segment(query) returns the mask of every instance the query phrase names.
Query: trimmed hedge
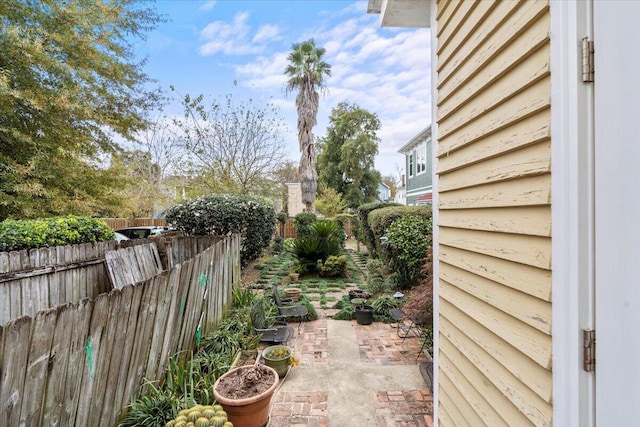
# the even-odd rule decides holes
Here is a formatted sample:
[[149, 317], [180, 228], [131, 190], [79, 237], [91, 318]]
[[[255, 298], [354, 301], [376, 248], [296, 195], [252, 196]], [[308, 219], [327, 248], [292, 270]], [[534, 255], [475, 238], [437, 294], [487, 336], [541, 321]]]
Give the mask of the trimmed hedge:
[[389, 252], [386, 248], [386, 245], [382, 245], [381, 239], [386, 233], [389, 227], [398, 219], [411, 214], [423, 216], [430, 219], [432, 215], [431, 207], [427, 206], [420, 207], [412, 206], [393, 206], [381, 208], [371, 212], [368, 217], [369, 225], [373, 233], [376, 248], [376, 252], [381, 260], [386, 263], [390, 263]]
[[83, 216], [70, 216], [56, 217], [32, 220], [6, 220], [0, 223], [0, 251], [13, 251], [44, 247], [49, 247], [114, 240], [114, 232], [104, 221]]
[[391, 202], [375, 202], [373, 203], [364, 204], [358, 207], [357, 212], [362, 231], [362, 235], [365, 244], [371, 257], [378, 258], [378, 253], [377, 255], [375, 236], [368, 221], [369, 213], [377, 209], [393, 206], [404, 206], [399, 204]]
[[422, 277], [421, 269], [425, 262], [427, 255], [427, 251], [432, 245], [432, 220], [431, 215], [427, 216], [423, 213], [410, 214], [398, 219], [391, 224], [386, 232], [387, 241], [385, 247], [388, 252], [389, 262], [388, 266], [396, 279], [396, 285], [401, 289], [409, 288], [417, 284]]
[[317, 214], [310, 212], [303, 212], [296, 215], [294, 219], [296, 230], [296, 238], [302, 238], [307, 236], [311, 233], [309, 229], [310, 225], [314, 223], [317, 219]]
[[277, 217], [274, 207], [269, 204], [247, 196], [239, 195], [212, 194], [184, 202], [167, 210], [166, 217], [167, 221], [189, 235], [225, 235], [239, 232], [241, 236], [241, 262], [245, 264], [259, 257], [264, 249], [269, 245], [275, 233]]

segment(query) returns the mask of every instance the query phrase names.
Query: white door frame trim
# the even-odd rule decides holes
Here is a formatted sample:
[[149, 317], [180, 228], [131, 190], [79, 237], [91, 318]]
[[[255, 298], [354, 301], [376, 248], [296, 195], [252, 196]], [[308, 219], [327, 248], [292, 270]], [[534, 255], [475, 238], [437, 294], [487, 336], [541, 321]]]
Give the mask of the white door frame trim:
[[438, 133], [437, 112], [437, 57], [436, 53], [437, 41], [436, 37], [437, 29], [437, 2], [432, 0], [430, 5], [431, 31], [431, 129], [432, 153], [430, 153], [432, 160], [432, 241], [433, 281], [432, 285], [433, 293], [433, 350], [433, 409], [433, 423], [434, 427], [438, 427], [439, 423], [437, 414], [439, 409], [439, 332], [439, 264], [438, 260], [439, 252], [438, 247], [439, 237], [438, 220], [439, 216], [438, 205], [439, 198], [438, 189], [438, 176], [436, 173], [438, 165], [437, 150]]
[[594, 226], [593, 185], [593, 86], [581, 82], [581, 38], [591, 35], [591, 2], [570, 2], [561, 0], [550, 2], [551, 28], [551, 97], [552, 219], [552, 296], [553, 391], [553, 424], [560, 426], [594, 426], [594, 374], [582, 370], [582, 329], [594, 328], [594, 286], [593, 263], [594, 258], [593, 231]]

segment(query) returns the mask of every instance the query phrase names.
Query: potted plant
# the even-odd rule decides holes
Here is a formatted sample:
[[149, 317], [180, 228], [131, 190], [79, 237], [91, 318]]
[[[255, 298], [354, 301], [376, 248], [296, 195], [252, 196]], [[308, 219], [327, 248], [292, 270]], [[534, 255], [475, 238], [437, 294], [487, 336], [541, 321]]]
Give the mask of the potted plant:
[[262, 356], [266, 365], [276, 370], [280, 378], [283, 378], [287, 373], [290, 366], [296, 366], [298, 362], [293, 354], [293, 351], [290, 347], [281, 345], [274, 345], [266, 348], [262, 351]]
[[349, 291], [349, 296], [350, 300], [357, 299], [357, 298], [361, 299], [365, 299], [365, 300], [371, 297], [371, 295], [368, 291], [361, 289], [352, 289], [350, 290]]
[[373, 318], [374, 310], [372, 306], [366, 305], [366, 299], [362, 298], [355, 298], [350, 300], [355, 306], [355, 315], [357, 323], [363, 325], [368, 325], [373, 323]]
[[299, 288], [286, 288], [284, 292], [286, 298], [290, 298], [293, 301], [298, 301], [300, 297], [301, 293], [301, 289]]
[[232, 423], [228, 421], [228, 416], [220, 405], [196, 405], [190, 408], [181, 410], [178, 414], [175, 419], [169, 421], [165, 426], [170, 427], [185, 425], [190, 422], [198, 426], [213, 426], [232, 427]]
[[235, 426], [252, 427], [262, 427], [267, 424], [269, 417], [270, 401], [279, 382], [278, 373], [271, 367], [264, 365], [246, 365], [231, 370], [224, 374], [215, 383], [213, 389], [215, 399], [221, 405], [228, 416], [229, 421]]

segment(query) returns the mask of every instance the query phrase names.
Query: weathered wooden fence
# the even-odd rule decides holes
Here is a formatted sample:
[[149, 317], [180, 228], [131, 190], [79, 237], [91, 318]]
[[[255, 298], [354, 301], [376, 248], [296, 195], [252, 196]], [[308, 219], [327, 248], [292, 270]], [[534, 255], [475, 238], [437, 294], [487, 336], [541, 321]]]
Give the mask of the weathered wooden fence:
[[[286, 239], [287, 238], [296, 238], [295, 218], [288, 218], [286, 222], [282, 226], [282, 223], [278, 222], [277, 227], [277, 234], [282, 237]], [[352, 225], [350, 221], [345, 222], [345, 232], [350, 238], [353, 237], [352, 229]]]
[[130, 227], [139, 226], [166, 226], [167, 224], [166, 219], [150, 218], [99, 218], [104, 221], [114, 230]]
[[177, 237], [173, 238], [157, 237], [150, 239], [138, 239], [126, 240], [118, 243], [114, 241], [89, 244], [34, 249], [29, 251], [0, 252], [0, 325], [22, 316], [33, 316], [40, 311], [67, 303], [74, 303], [84, 298], [95, 298], [102, 293], [109, 292], [112, 288], [105, 266], [106, 253], [121, 248], [131, 248], [142, 245], [152, 244], [156, 246], [163, 269], [169, 269], [194, 256], [221, 239], [215, 236], [203, 236], [199, 237]]
[[20, 317], [0, 327], [0, 426], [114, 426], [123, 408], [137, 395], [144, 380], [160, 380], [163, 376], [170, 356], [193, 347], [197, 334], [203, 335], [214, 329], [230, 303], [232, 288], [240, 282], [240, 237], [235, 235], [218, 241], [208, 249], [146, 281], [75, 302], [40, 311], [34, 316]]

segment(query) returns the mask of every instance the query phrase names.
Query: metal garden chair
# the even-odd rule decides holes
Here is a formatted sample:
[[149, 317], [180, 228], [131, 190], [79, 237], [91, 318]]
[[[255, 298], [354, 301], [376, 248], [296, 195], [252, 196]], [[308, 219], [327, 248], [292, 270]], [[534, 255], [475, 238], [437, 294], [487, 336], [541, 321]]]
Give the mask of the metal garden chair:
[[[264, 310], [264, 307], [261, 300], [256, 300], [251, 304], [250, 316], [253, 327], [256, 332], [261, 335], [260, 341], [265, 342], [281, 344], [286, 344], [292, 337], [294, 333], [294, 329], [288, 325], [286, 321], [276, 319], [273, 322], [269, 323]], [[278, 316], [279, 318], [283, 316]]]

